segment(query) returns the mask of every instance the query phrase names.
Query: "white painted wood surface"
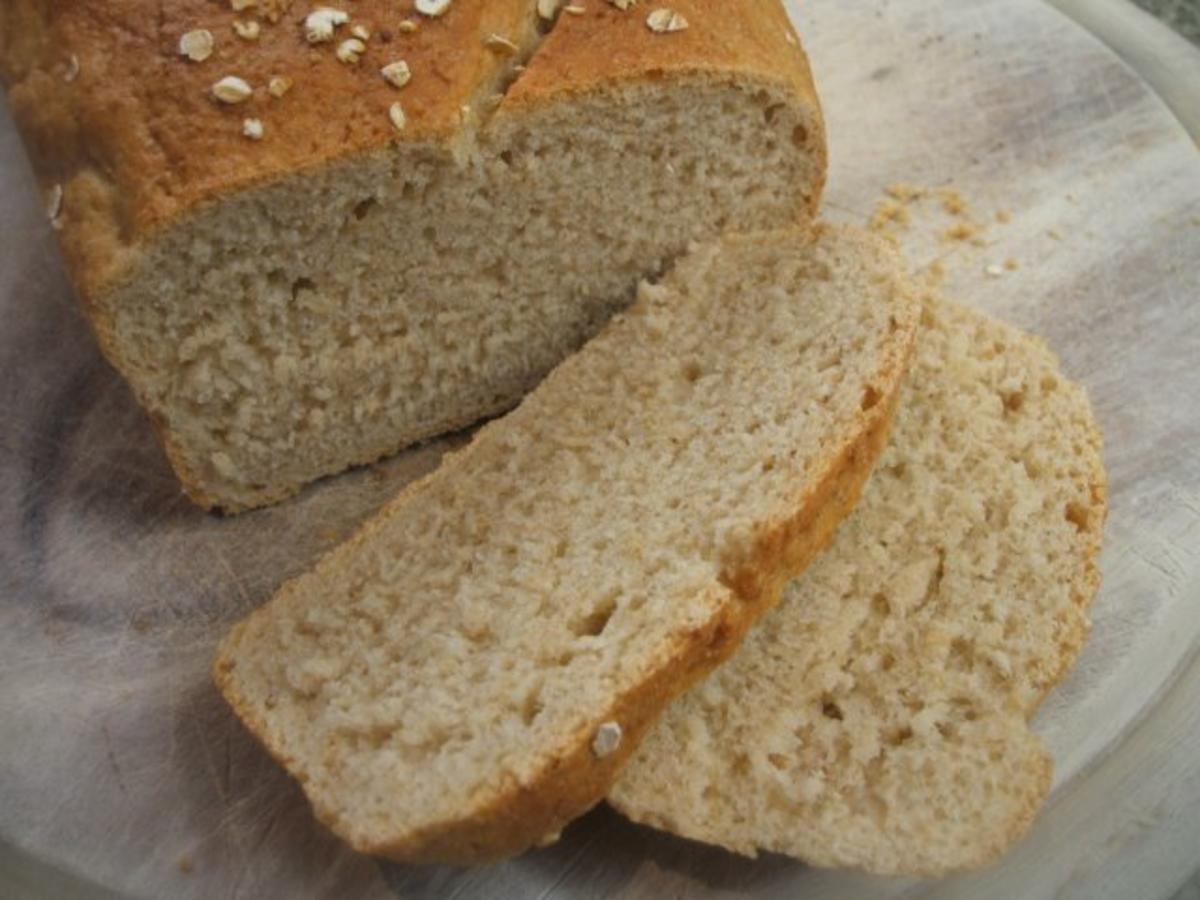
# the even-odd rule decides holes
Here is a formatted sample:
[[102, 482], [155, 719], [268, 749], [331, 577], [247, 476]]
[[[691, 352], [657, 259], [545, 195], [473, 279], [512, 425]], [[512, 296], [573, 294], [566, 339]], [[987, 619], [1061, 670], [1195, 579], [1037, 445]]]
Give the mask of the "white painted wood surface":
[[1103, 41], [1149, 83], [1194, 137], [1200, 136], [1200, 52], [1195, 45], [1130, 0], [1047, 0]]
[[[1109, 50], [1038, 0], [809, 0], [798, 13], [827, 108], [834, 161], [826, 210], [834, 218], [865, 219], [891, 182], [955, 186], [988, 226], [983, 247], [940, 241], [937, 208], [924, 209], [903, 238], [915, 263], [942, 261], [949, 293], [1042, 333], [1090, 390], [1107, 437], [1113, 507], [1093, 636], [1075, 673], [1050, 699], [1036, 722], [1059, 758], [1056, 794], [1030, 838], [992, 871], [929, 885], [815, 871], [777, 856], [751, 862], [629, 825], [603, 807], [570, 828], [559, 845], [498, 867], [471, 872], [384, 866], [348, 852], [312, 822], [300, 793], [238, 727], [206, 679], [216, 636], [405, 482], [435, 464], [441, 445], [323, 484], [286, 506], [230, 520], [204, 516], [183, 500], [128, 392], [99, 359], [74, 305], [10, 122], [0, 119], [0, 683], [0, 876], [18, 896], [269, 897], [661, 897], [1163, 897], [1178, 884], [1188, 851], [1200, 857], [1200, 669], [1192, 665], [1200, 636], [1200, 154], [1166, 108]], [[1012, 257], [1020, 267], [993, 278], [985, 270]]]

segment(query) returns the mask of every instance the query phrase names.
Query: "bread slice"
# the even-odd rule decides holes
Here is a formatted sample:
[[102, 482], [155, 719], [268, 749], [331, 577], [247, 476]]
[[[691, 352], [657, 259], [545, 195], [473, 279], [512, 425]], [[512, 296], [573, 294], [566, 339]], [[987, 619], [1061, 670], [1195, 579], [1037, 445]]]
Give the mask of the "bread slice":
[[770, 849], [821, 866], [855, 867], [882, 874], [933, 875], [987, 864], [1027, 830], [1050, 785], [1051, 760], [1025, 720], [1075, 658], [1086, 635], [1088, 606], [1098, 586], [1097, 558], [1106, 506], [1100, 439], [1083, 391], [1061, 376], [1056, 361], [1040, 341], [964, 307], [931, 299], [925, 309], [914, 361], [895, 419], [893, 438], [857, 507], [825, 553], [785, 592], [784, 602], [751, 633], [733, 660], [670, 708], [631, 760], [609, 797], [612, 804], [632, 819], [745, 854]]
[[753, 620], [777, 601], [787, 577], [802, 569], [854, 503], [883, 441], [920, 313], [889, 248], [863, 232], [793, 230], [730, 238], [695, 250], [658, 286], [645, 286], [636, 305], [546, 379], [513, 413], [482, 428], [471, 444], [402, 494], [356, 536], [234, 628], [217, 652], [215, 679], [239, 716], [303, 785], [319, 817], [357, 849], [408, 861], [474, 862], [511, 855], [547, 839], [604, 796], [625, 758], [669, 699], [727, 655]]
[[[309, 43], [304, 20], [320, 5], [264, 0], [240, 12], [210, 0], [91, 0], [87, 4], [13, 0], [0, 4], [0, 75], [52, 205], [68, 262], [103, 348], [147, 409], [188, 492], [199, 504], [232, 512], [280, 500], [305, 483], [507, 409], [632, 298], [640, 278], [658, 273], [690, 243], [730, 229], [765, 229], [810, 221], [825, 177], [825, 147], [821, 117], [804, 54], [779, 0], [751, 4], [733, 16], [722, 0], [681, 0], [672, 4], [688, 28], [663, 34], [648, 27], [649, 7], [593, 2], [552, 22], [539, 15], [537, 0], [453, 0], [441, 16], [422, 16], [395, 0], [355, 0], [327, 42]], [[195, 62], [176, 49], [183, 36], [200, 30], [214, 36], [213, 55]], [[253, 91], [243, 103], [220, 102], [211, 88], [225, 77], [240, 77]], [[372, 31], [357, 62], [339, 60], [338, 50], [359, 25]], [[405, 62], [412, 77], [399, 88], [380, 75], [383, 66]], [[238, 38], [232, 23], [253, 18], [261, 31], [254, 42]], [[243, 136], [247, 119], [261, 123], [261, 140]]]

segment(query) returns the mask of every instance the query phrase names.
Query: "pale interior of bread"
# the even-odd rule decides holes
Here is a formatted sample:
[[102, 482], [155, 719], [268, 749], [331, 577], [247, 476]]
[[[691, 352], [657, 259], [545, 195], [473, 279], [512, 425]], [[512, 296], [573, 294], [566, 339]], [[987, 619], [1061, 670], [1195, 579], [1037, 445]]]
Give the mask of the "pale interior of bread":
[[818, 179], [815, 125], [792, 95], [698, 75], [599, 91], [517, 115], [501, 112], [477, 138], [468, 128], [455, 148], [402, 144], [371, 157], [321, 167], [213, 203], [160, 237], [106, 301], [117, 346], [146, 406], [165, 425], [174, 449], [207, 501], [232, 511], [277, 500], [313, 479], [507, 409], [633, 298], [638, 278], [659, 272], [694, 239], [722, 232], [785, 225], [806, 218]]
[[730, 662], [673, 705], [632, 758], [611, 795], [616, 806], [640, 821], [751, 855], [759, 848], [786, 853], [818, 865], [860, 868], [883, 874], [933, 875], [987, 863], [1025, 831], [1049, 788], [1050, 759], [1025, 720], [1074, 659], [1086, 634], [1087, 608], [1097, 586], [1096, 558], [1105, 508], [1099, 440], [1084, 393], [1060, 374], [1056, 361], [1039, 341], [966, 308], [930, 300], [892, 438], [855, 512], [847, 518], [829, 549], [788, 589], [779, 607], [756, 627]]
[[916, 314], [891, 254], [867, 236], [826, 230], [815, 240], [800, 230], [727, 239], [694, 252], [659, 286], [646, 286], [634, 307], [555, 371], [513, 413], [482, 428], [470, 446], [399, 498], [362, 532], [235, 629], [217, 657], [218, 679], [235, 706], [302, 782], [320, 817], [359, 848], [379, 850], [421, 830], [468, 818], [515, 783], [533, 790], [553, 762], [591, 739], [617, 702], [678, 661], [674, 654], [734, 599], [723, 577], [754, 552], [765, 526], [791, 517], [861, 435], [864, 410], [891, 401]]

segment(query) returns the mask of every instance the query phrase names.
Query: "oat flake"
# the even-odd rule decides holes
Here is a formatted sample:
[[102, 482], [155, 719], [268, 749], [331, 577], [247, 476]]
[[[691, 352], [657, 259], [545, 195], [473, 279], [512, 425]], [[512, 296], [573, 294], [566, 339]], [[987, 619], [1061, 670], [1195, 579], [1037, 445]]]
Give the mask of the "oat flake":
[[236, 104], [246, 101], [252, 94], [252, 89], [246, 81], [236, 76], [226, 76], [213, 84], [211, 89], [214, 96], [223, 103]]
[[402, 106], [399, 102], [394, 102], [389, 108], [388, 115], [392, 124], [397, 131], [402, 131], [406, 126], [407, 121], [405, 113]]
[[622, 730], [619, 724], [613, 720], [600, 725], [594, 737], [592, 744], [592, 752], [598, 759], [602, 759], [610, 755], [617, 750], [620, 745], [622, 737]]
[[208, 59], [212, 54], [214, 46], [214, 39], [212, 33], [205, 29], [195, 29], [187, 32], [181, 36], [179, 43], [179, 54], [195, 62], [202, 62]]
[[411, 79], [411, 71], [407, 63], [403, 60], [397, 60], [386, 65], [380, 70], [383, 78], [390, 84], [397, 88], [403, 88]]
[[440, 16], [446, 12], [450, 6], [451, 0], [415, 0], [415, 7], [418, 12], [424, 15], [432, 17]]
[[686, 18], [674, 10], [667, 8], [658, 8], [651, 12], [646, 20], [649, 29], [657, 33], [669, 33], [683, 31], [689, 26]]

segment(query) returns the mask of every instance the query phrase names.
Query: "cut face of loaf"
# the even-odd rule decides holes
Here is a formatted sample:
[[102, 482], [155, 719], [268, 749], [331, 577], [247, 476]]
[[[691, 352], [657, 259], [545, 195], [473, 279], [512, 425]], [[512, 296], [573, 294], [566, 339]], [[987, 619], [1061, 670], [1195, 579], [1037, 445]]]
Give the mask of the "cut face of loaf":
[[[455, 0], [441, 17], [417, 17], [417, 31], [396, 30], [403, 16], [393, 0], [360, 0], [329, 43], [308, 44], [297, 13], [263, 26], [259, 40], [225, 46], [234, 14], [206, 0], [181, 0], [166, 7], [108, 0], [54, 12], [29, 0], [13, 0], [0, 59], [17, 114], [49, 183], [63, 188], [59, 220], [65, 247], [103, 346], [151, 415], [190, 495], [200, 504], [236, 511], [283, 499], [310, 481], [507, 409], [633, 298], [638, 279], [660, 273], [692, 241], [735, 230], [779, 227], [810, 220], [824, 180], [824, 132], [804, 57], [781, 5], [771, 0], [733, 17], [719, 0], [677, 3], [688, 29], [664, 35], [648, 28], [645, 8], [624, 10], [600, 1], [550, 24], [538, 17], [534, 0]], [[219, 38], [214, 57], [201, 63], [161, 52], [162, 42], [203, 26]], [[356, 66], [337, 61], [335, 49], [357, 23], [378, 31]], [[214, 101], [210, 85], [225, 74], [243, 78], [256, 92], [240, 105]], [[400, 59], [412, 74], [402, 89], [385, 82], [379, 68]], [[118, 54], [108, 45], [109, 13], [130, 30]], [[242, 136], [243, 116], [263, 122], [260, 142]], [[56, 68], [74, 53], [80, 73], [67, 83]], [[266, 89], [282, 77], [293, 85], [281, 98]], [[394, 102], [405, 111], [401, 130], [388, 117]]]
[[221, 645], [214, 669], [217, 682], [240, 717], [302, 784], [321, 820], [360, 850], [409, 861], [475, 862], [514, 854], [545, 840], [604, 796], [623, 761], [668, 700], [728, 654], [752, 621], [776, 601], [786, 578], [802, 569], [852, 504], [885, 438], [892, 405], [909, 353], [918, 311], [891, 251], [872, 237], [847, 229], [764, 233], [723, 240], [691, 252], [659, 287], [646, 287], [633, 307], [550, 375], [515, 411], [483, 428], [469, 446], [403, 493], [359, 533], [235, 628]]
[[1025, 832], [1050, 787], [1051, 760], [1025, 720], [1075, 659], [1086, 634], [1088, 606], [1098, 586], [1097, 556], [1106, 507], [1100, 440], [1083, 390], [1061, 377], [1056, 361], [1040, 342], [976, 312], [944, 302], [929, 301], [893, 429], [893, 437], [858, 505], [824, 554], [785, 593], [783, 603], [750, 634], [733, 660], [671, 707], [639, 748], [609, 797], [616, 807], [637, 821], [753, 856], [759, 848], [796, 856], [814, 865], [862, 868], [875, 873], [931, 876], [988, 863]]

